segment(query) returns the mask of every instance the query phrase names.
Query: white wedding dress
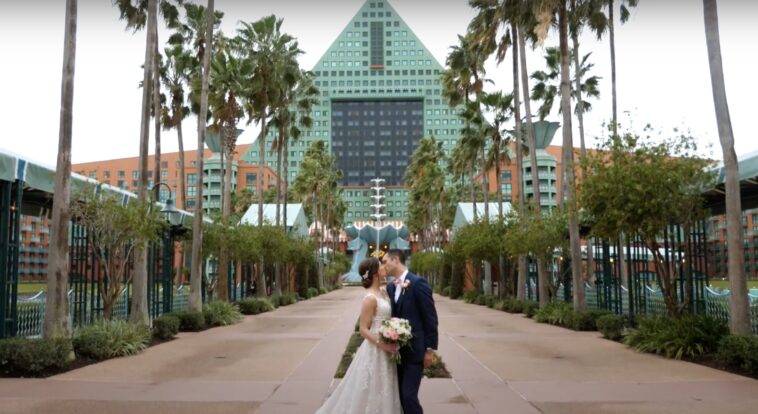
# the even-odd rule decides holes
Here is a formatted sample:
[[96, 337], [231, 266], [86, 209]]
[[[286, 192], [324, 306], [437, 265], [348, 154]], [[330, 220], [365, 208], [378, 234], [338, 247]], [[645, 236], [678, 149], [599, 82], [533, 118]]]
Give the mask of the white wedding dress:
[[[344, 377], [341, 382], [328, 399], [317, 412], [317, 414], [401, 414], [402, 410], [400, 402], [396, 364], [389, 360], [389, 354], [368, 341], [364, 341], [356, 353]], [[369, 293], [363, 298], [374, 297], [377, 302], [376, 314], [371, 324], [370, 330], [373, 335], [378, 336], [378, 330], [383, 320], [391, 318], [391, 305], [389, 300]]]

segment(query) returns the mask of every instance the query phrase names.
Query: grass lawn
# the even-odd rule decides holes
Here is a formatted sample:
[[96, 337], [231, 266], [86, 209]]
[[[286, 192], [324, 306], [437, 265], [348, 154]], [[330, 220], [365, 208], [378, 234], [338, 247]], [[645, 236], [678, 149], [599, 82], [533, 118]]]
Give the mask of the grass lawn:
[[41, 291], [46, 291], [47, 284], [43, 282], [23, 282], [18, 284], [18, 294], [35, 294]]
[[[714, 279], [710, 280], [710, 284], [712, 287], [725, 288], [729, 288], [729, 281], [727, 280], [712, 280]], [[758, 280], [748, 280], [747, 284], [749, 289], [758, 289]]]

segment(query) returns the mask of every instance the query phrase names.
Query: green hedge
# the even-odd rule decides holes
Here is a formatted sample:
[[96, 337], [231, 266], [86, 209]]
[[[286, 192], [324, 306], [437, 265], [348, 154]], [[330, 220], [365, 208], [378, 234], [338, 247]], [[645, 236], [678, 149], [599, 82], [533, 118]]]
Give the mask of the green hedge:
[[463, 294], [463, 298], [464, 302], [469, 303], [477, 303], [477, 300], [480, 295], [481, 294], [477, 291], [475, 290], [471, 290], [464, 293]]
[[243, 318], [239, 308], [236, 304], [220, 301], [207, 303], [203, 308], [203, 315], [207, 326], [211, 327], [232, 325], [237, 323]]
[[318, 289], [314, 287], [311, 287], [307, 289], [306, 293], [305, 298], [308, 299], [315, 297], [319, 295], [319, 291]]
[[262, 313], [268, 312], [274, 310], [274, 306], [268, 299], [262, 298], [246, 298], [238, 303], [241, 313], [247, 315], [256, 315]]
[[153, 336], [163, 340], [168, 340], [174, 338], [177, 333], [178, 333], [181, 321], [176, 315], [168, 313], [170, 314], [165, 314], [153, 320]]
[[569, 326], [569, 324], [573, 319], [573, 307], [569, 304], [557, 302], [551, 302], [538, 310], [534, 317], [535, 321], [542, 323], [548, 323], [554, 325], [565, 326]]
[[279, 306], [286, 306], [294, 304], [297, 302], [297, 295], [294, 293], [283, 293], [282, 295], [278, 297], [278, 300]]
[[67, 338], [39, 339], [32, 339], [16, 337], [0, 340], [0, 372], [6, 376], [36, 376], [63, 370], [68, 367], [73, 358], [73, 346], [71, 340]]
[[192, 332], [201, 331], [207, 328], [205, 318], [203, 312], [199, 311], [184, 310], [172, 313], [172, 314], [178, 317], [180, 321], [180, 325], [179, 330], [183, 332]]
[[738, 370], [752, 376], [758, 376], [758, 337], [751, 336], [727, 335], [721, 339], [718, 345], [718, 350], [716, 354], [716, 359], [727, 367], [733, 369]]
[[624, 329], [628, 327], [628, 320], [625, 316], [613, 314], [607, 314], [599, 317], [596, 322], [597, 328], [602, 334], [604, 338], [612, 340], [620, 340], [623, 336]]
[[674, 319], [662, 317], [652, 318], [640, 318], [638, 327], [629, 331], [624, 338], [624, 343], [638, 351], [654, 353], [676, 359], [694, 359], [714, 352], [718, 349], [719, 341], [729, 333], [725, 323], [706, 316], [686, 315], [678, 319]]
[[523, 301], [523, 312], [525, 316], [530, 318], [534, 317], [539, 310], [540, 309], [539, 304], [537, 301], [525, 300], [527, 301]]
[[121, 320], [101, 320], [91, 325], [77, 329], [74, 333], [73, 347], [77, 355], [95, 360], [100, 360], [136, 354], [144, 350], [150, 343], [152, 332], [146, 324], [137, 324]]
[[583, 310], [573, 311], [570, 322], [570, 328], [578, 331], [594, 331], [598, 330], [597, 323], [598, 319], [610, 313], [606, 310], [594, 309], [585, 309]]

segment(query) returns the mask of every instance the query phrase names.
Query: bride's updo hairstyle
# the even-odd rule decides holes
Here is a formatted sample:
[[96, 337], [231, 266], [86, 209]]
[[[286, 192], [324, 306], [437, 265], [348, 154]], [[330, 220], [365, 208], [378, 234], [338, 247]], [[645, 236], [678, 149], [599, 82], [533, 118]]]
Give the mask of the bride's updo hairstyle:
[[372, 286], [374, 278], [378, 277], [378, 273], [380, 265], [380, 261], [376, 258], [372, 257], [368, 257], [362, 261], [359, 267], [359, 273], [361, 277], [361, 283], [364, 288], [368, 288]]

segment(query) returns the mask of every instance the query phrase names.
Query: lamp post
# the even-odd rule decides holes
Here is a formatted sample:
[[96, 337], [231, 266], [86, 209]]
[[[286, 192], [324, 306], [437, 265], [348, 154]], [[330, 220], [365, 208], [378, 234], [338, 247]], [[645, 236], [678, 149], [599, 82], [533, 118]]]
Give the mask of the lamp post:
[[163, 256], [162, 258], [161, 281], [160, 285], [163, 289], [161, 301], [162, 303], [162, 310], [157, 302], [158, 294], [157, 290], [159, 285], [153, 283], [152, 286], [156, 291], [153, 292], [153, 316], [158, 316], [159, 310], [163, 313], [167, 313], [172, 311], [173, 288], [172, 272], [173, 264], [174, 242], [174, 237], [177, 232], [180, 225], [181, 218], [181, 214], [174, 204], [174, 200], [171, 197], [171, 188], [165, 182], [158, 182], [150, 189], [157, 194], [159, 186], [165, 186], [168, 190], [168, 196], [160, 213], [169, 225], [162, 238], [163, 244], [162, 248]]

